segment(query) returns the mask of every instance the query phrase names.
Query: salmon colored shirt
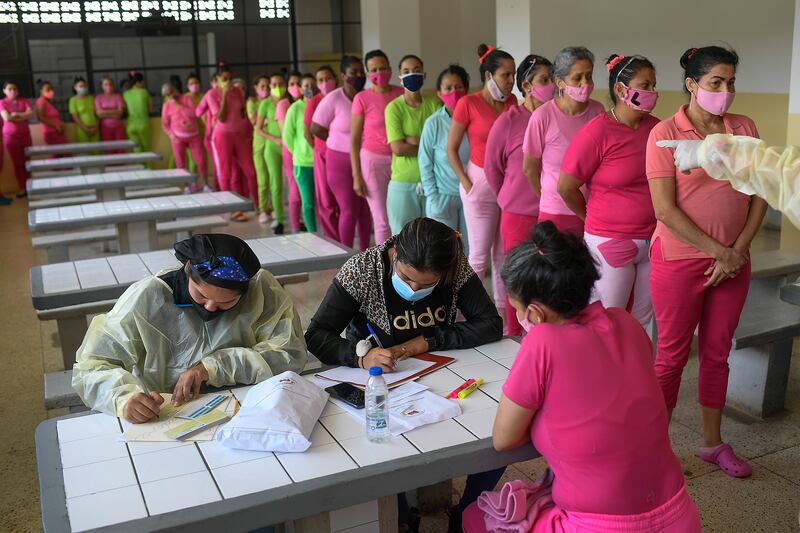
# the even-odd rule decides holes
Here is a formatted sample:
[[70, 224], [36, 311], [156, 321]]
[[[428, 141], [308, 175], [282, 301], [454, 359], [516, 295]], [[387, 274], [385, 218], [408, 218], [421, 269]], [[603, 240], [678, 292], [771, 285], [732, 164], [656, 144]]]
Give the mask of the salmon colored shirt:
[[390, 86], [390, 90], [384, 93], [379, 93], [373, 90], [363, 90], [354, 97], [352, 105], [352, 114], [364, 116], [362, 139], [362, 148], [373, 153], [385, 156], [391, 156], [392, 152], [387, 140], [385, 118], [385, 110], [388, 104], [403, 93], [403, 88], [395, 86]]
[[[314, 112], [324, 97], [321, 93], [318, 93], [309, 100], [304, 114], [303, 123], [306, 128], [310, 128]], [[314, 141], [314, 148], [319, 151], [324, 152], [326, 149], [326, 142], [318, 137], [313, 137]]]
[[[674, 165], [673, 149], [656, 147], [656, 141], [668, 139], [689, 140], [701, 140], [705, 137], [698, 133], [686, 114], [687, 105], [683, 105], [674, 116], [662, 121], [654, 127], [649, 136], [646, 155], [646, 174], [648, 179], [675, 178], [676, 196], [676, 205], [704, 232], [724, 246], [732, 246], [745, 226], [752, 197], [734, 190], [728, 181], [719, 181], [712, 178], [702, 169], [691, 170], [689, 176], [677, 171]], [[660, 242], [662, 255], [665, 260], [708, 258], [708, 254], [683, 241], [659, 220], [652, 238], [653, 243]], [[759, 137], [758, 131], [751, 118], [741, 115], [726, 113], [723, 117], [725, 132], [729, 134]]]
[[[36, 105], [44, 106], [44, 117], [53, 122], [62, 122], [61, 117], [59, 112], [45, 96], [40, 96], [36, 101]], [[43, 133], [56, 133], [58, 130], [41, 121], [41, 128]]]
[[[466, 134], [470, 147], [470, 161], [479, 167], [484, 169], [486, 145], [490, 131], [495, 121], [501, 115], [494, 108], [485, 101], [480, 91], [461, 98], [456, 105], [452, 119], [466, 128]], [[512, 94], [504, 103], [503, 111], [513, 108], [517, 105], [516, 97]]]

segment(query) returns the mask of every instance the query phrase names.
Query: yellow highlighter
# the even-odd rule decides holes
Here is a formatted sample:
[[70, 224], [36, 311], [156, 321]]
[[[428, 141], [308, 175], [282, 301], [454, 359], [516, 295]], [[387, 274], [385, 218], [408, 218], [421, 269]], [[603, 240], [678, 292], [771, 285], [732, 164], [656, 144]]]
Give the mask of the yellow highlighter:
[[481, 378], [477, 378], [475, 382], [470, 385], [466, 388], [460, 391], [459, 391], [457, 395], [459, 399], [463, 399], [470, 395], [473, 392], [479, 388], [485, 381]]

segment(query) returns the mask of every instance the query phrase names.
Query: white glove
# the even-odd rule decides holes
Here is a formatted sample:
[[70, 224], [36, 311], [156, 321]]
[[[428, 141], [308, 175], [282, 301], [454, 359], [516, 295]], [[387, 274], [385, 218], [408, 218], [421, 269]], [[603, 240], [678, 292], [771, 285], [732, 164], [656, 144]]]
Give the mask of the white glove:
[[698, 150], [703, 141], [697, 140], [658, 140], [656, 145], [663, 148], [674, 148], [674, 157], [675, 165], [683, 174], [688, 174], [690, 170], [700, 168], [698, 157]]

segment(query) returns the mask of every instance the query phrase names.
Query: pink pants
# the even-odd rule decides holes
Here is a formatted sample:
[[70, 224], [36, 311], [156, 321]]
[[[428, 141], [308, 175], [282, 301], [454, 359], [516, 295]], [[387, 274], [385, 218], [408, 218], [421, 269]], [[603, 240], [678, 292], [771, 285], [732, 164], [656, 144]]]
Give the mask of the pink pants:
[[592, 301], [600, 300], [605, 307], [617, 307], [627, 309], [649, 333], [653, 314], [650, 292], [650, 275], [649, 240], [613, 239], [584, 232], [584, 241], [598, 264], [600, 278], [595, 284]]
[[282, 146], [282, 157], [283, 171], [289, 185], [289, 216], [292, 230], [299, 233], [302, 222], [302, 201], [299, 188], [295, 180], [293, 169], [293, 160], [291, 152], [284, 146]]
[[209, 158], [211, 162], [211, 168], [213, 185], [215, 190], [220, 190], [219, 187], [217, 177], [219, 173], [218, 168], [218, 163], [214, 146], [212, 140], [212, 135], [209, 127], [208, 128], [203, 140], [206, 151], [209, 155]]
[[51, 145], [64, 144], [68, 143], [68, 142], [64, 134], [56, 131], [43, 131], [43, 139], [46, 145]]
[[391, 177], [391, 156], [381, 155], [362, 149], [360, 156], [362, 173], [366, 187], [367, 201], [371, 212], [376, 244], [381, 244], [391, 237], [391, 231], [388, 219], [387, 208], [387, 197], [389, 184]]
[[[517, 246], [523, 242], [530, 239], [532, 230], [538, 221], [536, 216], [523, 215], [502, 211], [500, 221], [500, 232], [502, 237], [503, 247], [503, 251], [506, 257]], [[522, 335], [523, 330], [517, 318], [516, 311], [506, 298], [505, 304], [506, 324], [507, 334], [511, 336], [518, 336]]]
[[584, 231], [584, 223], [577, 215], [562, 215], [540, 212], [539, 215], [538, 222], [543, 222], [547, 220], [552, 221], [559, 231], [572, 233], [581, 238], [583, 237]]
[[317, 214], [317, 221], [324, 235], [334, 240], [339, 241], [338, 219], [339, 215], [338, 208], [327, 180], [327, 149], [314, 146], [314, 153], [315, 206]]
[[500, 210], [497, 204], [496, 198], [488, 184], [483, 169], [470, 161], [467, 168], [467, 174], [472, 182], [472, 188], [468, 193], [460, 186], [460, 192], [467, 225], [469, 246], [469, 262], [480, 279], [484, 279], [491, 257], [493, 285], [493, 296], [495, 304], [498, 308], [504, 307], [506, 298], [505, 288], [500, 277], [500, 273], [504, 259], [503, 246], [500, 230]]
[[357, 228], [359, 238], [360, 250], [365, 251], [369, 246], [370, 242], [371, 224], [369, 207], [364, 199], [357, 196], [353, 190], [352, 169], [348, 153], [336, 151], [328, 148], [326, 156], [327, 174], [327, 181], [339, 210], [339, 218], [338, 222], [339, 240], [344, 245], [352, 248], [354, 244], [354, 236]]
[[[107, 125], [104, 120], [100, 120], [99, 128], [101, 141], [127, 140], [127, 135], [124, 122], [118, 120], [115, 126], [112, 122], [112, 126]], [[125, 150], [117, 150], [110, 153], [125, 153]]]
[[651, 246], [651, 263], [650, 288], [658, 332], [655, 372], [663, 393], [668, 410], [676, 406], [682, 371], [687, 362], [694, 331], [698, 326], [698, 347], [699, 369], [698, 398], [700, 405], [720, 410], [725, 404], [729, 372], [728, 359], [733, 337], [749, 290], [751, 265], [749, 261], [735, 278], [725, 280], [716, 287], [703, 288], [706, 278], [704, 273], [713, 263], [712, 259], [688, 259], [669, 261], [663, 259], [658, 238]]
[[[541, 502], [537, 501], [530, 503], [540, 507], [531, 527], [524, 529], [528, 532], [536, 533], [701, 533], [702, 526], [699, 514], [684, 485], [669, 501], [650, 511], [634, 515], [614, 515], [567, 511], [557, 506], [548, 494], [539, 499], [550, 501]], [[466, 533], [489, 533], [485, 521], [485, 513], [478, 507], [478, 503], [474, 502], [467, 507], [463, 514], [462, 530]], [[502, 531], [514, 531], [514, 526], [510, 524]]]
[[26, 161], [25, 148], [32, 145], [32, 139], [29, 133], [22, 135], [13, 135], [5, 134], [3, 137], [3, 143], [10, 156], [19, 189], [22, 193], [26, 191], [26, 183], [30, 175], [25, 166]]
[[187, 138], [171, 137], [172, 148], [175, 160], [176, 168], [187, 169], [186, 160], [186, 149], [190, 150], [192, 158], [196, 164], [201, 177], [205, 178], [208, 176], [205, 155], [203, 149], [203, 143], [199, 135], [193, 137]]
[[251, 197], [255, 193], [257, 198], [256, 176], [252, 158], [252, 140], [245, 135], [225, 131], [215, 128], [212, 140], [218, 163], [218, 178], [219, 190], [226, 191], [232, 190], [237, 165], [244, 175], [246, 183], [250, 184]]

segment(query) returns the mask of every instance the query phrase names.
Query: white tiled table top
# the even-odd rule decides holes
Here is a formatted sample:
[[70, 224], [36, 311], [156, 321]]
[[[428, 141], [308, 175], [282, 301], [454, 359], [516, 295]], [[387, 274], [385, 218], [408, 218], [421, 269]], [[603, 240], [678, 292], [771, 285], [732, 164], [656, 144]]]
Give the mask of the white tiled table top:
[[[123, 443], [118, 441], [121, 430], [119, 419], [101, 413], [56, 421], [69, 521], [73, 531], [80, 531], [160, 514], [274, 488], [448, 447], [457, 446], [490, 436], [498, 398], [482, 389], [461, 401], [462, 416], [416, 429], [381, 444], [370, 443], [365, 437], [364, 425], [329, 402], [312, 434], [312, 446], [304, 453], [255, 452], [227, 449], [214, 441], [201, 443]], [[508, 339], [473, 349], [442, 353], [472, 362], [460, 368], [501, 366], [489, 358], [512, 359], [520, 345]], [[444, 368], [420, 380], [444, 395], [464, 381], [454, 370]], [[241, 402], [251, 387], [233, 389], [234, 396]], [[504, 376], [491, 383], [501, 383]]]
[[49, 154], [70, 153], [81, 153], [108, 150], [106, 151], [133, 148], [137, 145], [134, 141], [127, 140], [102, 141], [83, 143], [68, 143], [53, 145], [44, 145], [34, 146], [26, 148], [26, 155], [32, 156]]
[[153, 152], [139, 152], [134, 153], [91, 155], [80, 155], [68, 157], [35, 160], [31, 160], [26, 163], [27, 169], [31, 171], [44, 170], [60, 168], [101, 167], [134, 163], [142, 163], [160, 160], [162, 156]]
[[116, 172], [37, 179], [27, 181], [27, 191], [34, 193], [43, 194], [52, 189], [63, 191], [136, 186], [142, 184], [169, 184], [180, 183], [194, 177], [191, 173], [183, 169], [165, 169], [161, 170], [141, 170], [121, 172]]

